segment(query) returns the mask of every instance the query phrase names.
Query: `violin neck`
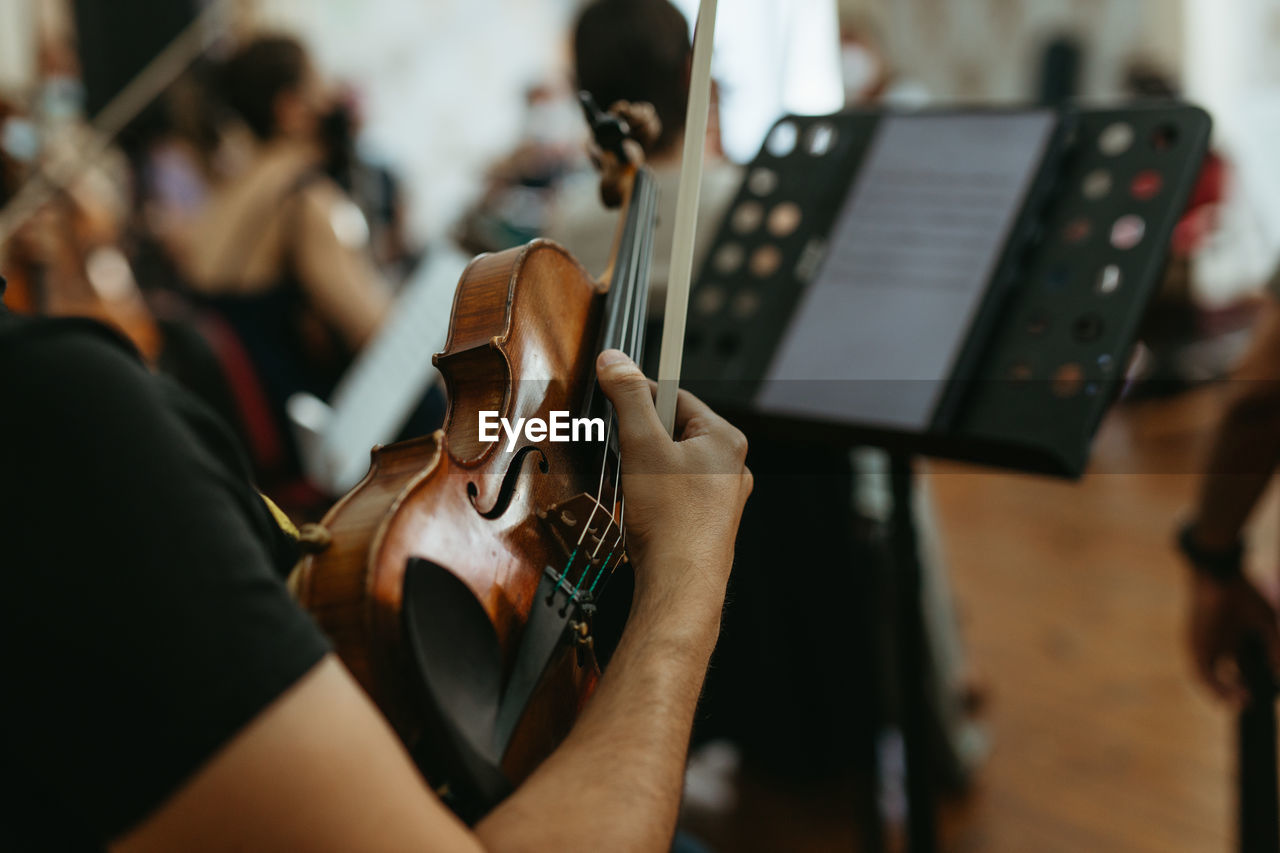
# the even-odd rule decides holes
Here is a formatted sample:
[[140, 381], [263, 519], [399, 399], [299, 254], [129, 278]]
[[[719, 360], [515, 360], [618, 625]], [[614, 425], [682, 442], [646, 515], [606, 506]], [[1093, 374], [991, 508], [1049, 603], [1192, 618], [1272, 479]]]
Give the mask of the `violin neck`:
[[658, 192], [655, 179], [647, 168], [641, 166], [635, 173], [615, 248], [609, 289], [605, 302], [605, 320], [599, 350], [620, 349], [639, 364], [643, 356], [644, 331], [647, 314], [654, 234], [656, 223]]

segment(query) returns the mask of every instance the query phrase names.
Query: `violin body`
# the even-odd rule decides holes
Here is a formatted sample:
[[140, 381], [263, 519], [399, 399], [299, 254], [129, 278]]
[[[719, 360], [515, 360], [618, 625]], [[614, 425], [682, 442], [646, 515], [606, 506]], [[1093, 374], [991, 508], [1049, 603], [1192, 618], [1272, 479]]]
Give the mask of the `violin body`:
[[[522, 638], [554, 568], [581, 587], [583, 574], [621, 560], [621, 532], [611, 532], [613, 506], [592, 504], [591, 496], [617, 494], [595, 463], [601, 446], [546, 441], [507, 448], [505, 435], [494, 444], [479, 440], [478, 411], [496, 411], [509, 420], [582, 410], [593, 382], [606, 286], [594, 279], [560, 246], [542, 239], [523, 247], [476, 258], [464, 272], [455, 295], [447, 344], [434, 360], [447, 385], [449, 406], [442, 431], [373, 451], [369, 474], [321, 520], [332, 541], [323, 552], [304, 557], [292, 580], [296, 595], [329, 635], [340, 658], [384, 712], [428, 778], [464, 816], [478, 816], [537, 766], [563, 740], [600, 674], [590, 645], [559, 641], [524, 706], [504, 713], [519, 722], [497, 750], [491, 750], [496, 710], [510, 690]], [[590, 546], [596, 557], [580, 556], [569, 556], [578, 541]], [[411, 584], [415, 571], [427, 581]], [[585, 538], [576, 533], [594, 524]]]
[[[301, 560], [290, 582], [295, 594], [329, 635], [340, 658], [381, 709], [441, 797], [464, 819], [477, 820], [530, 774], [567, 736], [599, 678], [592, 625], [597, 602], [615, 568], [625, 561], [625, 500], [620, 491], [621, 452], [611, 406], [596, 386], [595, 359], [603, 349], [620, 349], [638, 362], [642, 353], [657, 197], [654, 176], [640, 164], [643, 152], [631, 132], [652, 140], [657, 134], [652, 106], [620, 104], [606, 114], [584, 93], [583, 104], [603, 166], [602, 197], [625, 207], [608, 271], [597, 280], [556, 243], [540, 239], [520, 248], [477, 257], [465, 270], [455, 293], [446, 348], [433, 359], [445, 381], [449, 402], [442, 431], [373, 451], [371, 470], [322, 520], [323, 534], [309, 539], [327, 546]], [[539, 420], [547, 424], [584, 415], [601, 427], [578, 440], [556, 441], [527, 429], [513, 438], [505, 425]], [[481, 415], [507, 435], [481, 434]]]

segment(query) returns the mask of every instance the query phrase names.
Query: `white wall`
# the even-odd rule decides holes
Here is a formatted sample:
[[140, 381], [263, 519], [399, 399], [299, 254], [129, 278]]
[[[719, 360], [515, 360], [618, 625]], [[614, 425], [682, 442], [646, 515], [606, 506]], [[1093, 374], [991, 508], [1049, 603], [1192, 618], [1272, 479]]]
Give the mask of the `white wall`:
[[1276, 141], [1280, 132], [1280, 0], [1183, 0], [1186, 18], [1186, 80], [1188, 95], [1209, 109], [1214, 116], [1217, 146], [1227, 155], [1234, 168], [1232, 201], [1225, 214], [1229, 227], [1198, 261], [1197, 273], [1206, 290], [1223, 301], [1251, 284], [1255, 286], [1271, 276], [1280, 257], [1280, 158]]
[[[842, 109], [844, 97], [840, 60], [838, 13], [835, 0], [719, 0], [713, 73], [720, 86], [721, 129], [723, 146], [730, 158], [741, 162], [753, 159], [771, 125], [784, 114], [828, 114]], [[700, 0], [672, 0], [691, 22], [696, 18]]]
[[[1083, 93], [1097, 98], [1117, 94], [1126, 62], [1136, 54], [1155, 61], [1177, 73], [1181, 69], [1183, 17], [1180, 0], [921, 0], [839, 0], [845, 22], [868, 22], [880, 39], [893, 68], [911, 80], [921, 83], [936, 97], [945, 99], [1023, 101], [1034, 95], [1039, 77], [1041, 50], [1050, 39], [1061, 34], [1076, 34], [1087, 46]], [[1204, 0], [1228, 5], [1236, 0]]]
[[325, 70], [356, 84], [365, 99], [366, 141], [398, 170], [408, 185], [412, 231], [420, 238], [440, 237], [480, 190], [486, 166], [513, 147], [521, 125], [524, 89], [560, 68], [574, 0], [257, 0], [255, 15], [263, 25], [286, 28], [303, 36]]

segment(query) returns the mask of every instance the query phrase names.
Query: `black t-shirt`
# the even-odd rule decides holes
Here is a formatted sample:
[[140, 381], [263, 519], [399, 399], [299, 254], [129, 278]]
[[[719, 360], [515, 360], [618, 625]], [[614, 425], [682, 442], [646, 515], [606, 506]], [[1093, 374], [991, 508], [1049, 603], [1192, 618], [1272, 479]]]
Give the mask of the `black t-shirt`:
[[0, 849], [94, 849], [138, 824], [255, 716], [315, 665], [329, 648], [316, 626], [290, 599], [282, 579], [293, 559], [291, 545], [249, 483], [248, 469], [228, 428], [173, 383], [149, 373], [125, 343], [104, 328], [88, 321], [18, 318], [0, 309], [0, 697]]

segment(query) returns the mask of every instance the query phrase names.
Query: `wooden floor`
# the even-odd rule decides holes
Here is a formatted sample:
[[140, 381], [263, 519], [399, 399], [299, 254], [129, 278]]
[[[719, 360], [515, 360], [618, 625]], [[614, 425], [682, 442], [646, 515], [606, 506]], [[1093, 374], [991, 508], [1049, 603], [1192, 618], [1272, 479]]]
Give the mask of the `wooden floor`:
[[[1219, 408], [1221, 388], [1211, 388], [1175, 399], [1122, 406], [1104, 423], [1089, 476], [1074, 484], [934, 462], [926, 474], [937, 508], [958, 609], [972, 665], [991, 697], [984, 715], [993, 749], [969, 798], [946, 809], [946, 850], [997, 853], [1147, 851], [1170, 853], [1232, 849], [1231, 718], [1192, 682], [1182, 631], [1185, 570], [1170, 549], [1171, 530], [1190, 504], [1204, 443]], [[846, 851], [854, 847], [854, 828], [832, 791], [819, 795], [773, 790], [748, 781], [730, 827], [703, 823], [708, 839], [724, 850]], [[1256, 553], [1276, 555], [1275, 496], [1262, 512]]]
[[[1103, 425], [1090, 474], [1076, 485], [980, 472], [949, 465], [933, 464], [929, 480], [941, 519], [953, 581], [973, 661], [993, 691], [988, 715], [994, 749], [964, 818], [955, 824], [950, 851], [1214, 851], [1231, 849], [1231, 718], [1192, 682], [1182, 630], [1185, 569], [1170, 548], [1171, 529], [1193, 500], [1196, 467], [1218, 408], [1219, 388], [1176, 399], [1123, 406]], [[1266, 538], [1274, 542], [1274, 524], [1267, 524]]]

